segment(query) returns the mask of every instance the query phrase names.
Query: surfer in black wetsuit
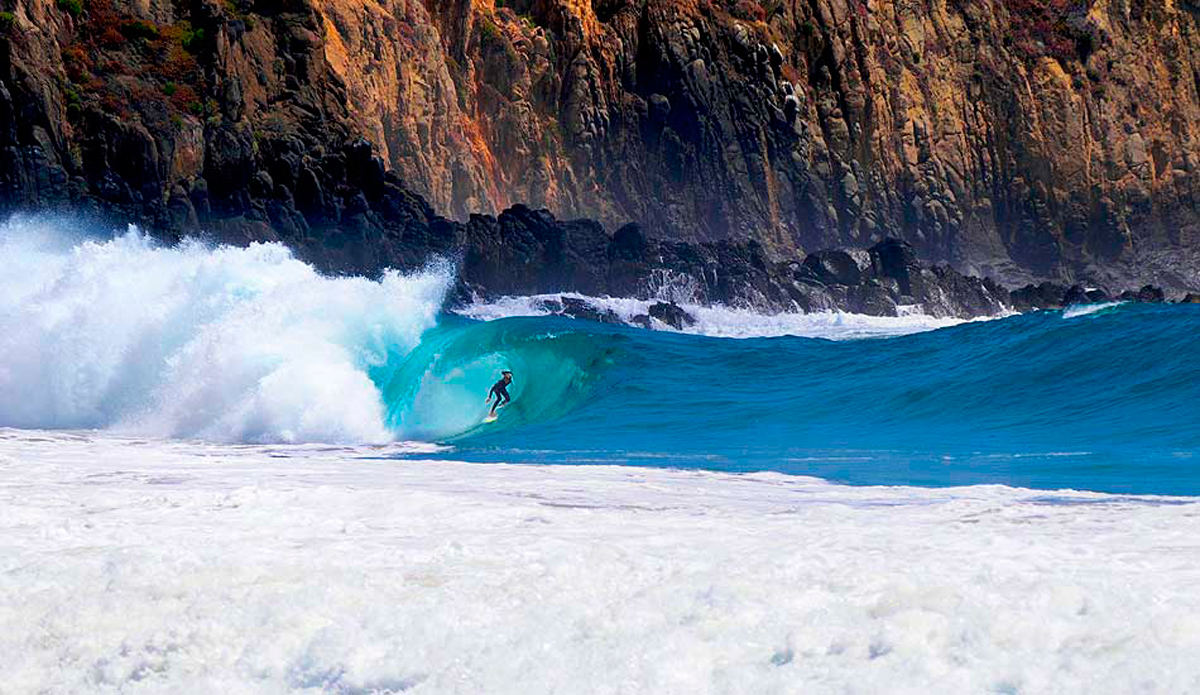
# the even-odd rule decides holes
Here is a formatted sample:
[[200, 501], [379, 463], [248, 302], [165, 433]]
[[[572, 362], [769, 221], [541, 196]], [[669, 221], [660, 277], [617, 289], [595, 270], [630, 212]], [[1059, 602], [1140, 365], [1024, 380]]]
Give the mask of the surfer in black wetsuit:
[[495, 396], [495, 401], [492, 406], [490, 416], [495, 416], [498, 408], [507, 405], [511, 400], [507, 390], [508, 385], [512, 382], [512, 372], [507, 370], [503, 370], [501, 379], [493, 385], [485, 402], [489, 402]]

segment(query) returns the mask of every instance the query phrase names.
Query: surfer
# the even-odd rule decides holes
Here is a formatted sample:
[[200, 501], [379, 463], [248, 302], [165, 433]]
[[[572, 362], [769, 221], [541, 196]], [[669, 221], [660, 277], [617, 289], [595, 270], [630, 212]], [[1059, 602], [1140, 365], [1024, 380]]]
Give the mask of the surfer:
[[512, 382], [512, 372], [505, 369], [502, 373], [502, 378], [493, 385], [485, 402], [489, 402], [495, 396], [495, 401], [492, 405], [491, 411], [489, 417], [495, 417], [497, 409], [508, 404], [511, 400], [507, 390], [508, 385]]

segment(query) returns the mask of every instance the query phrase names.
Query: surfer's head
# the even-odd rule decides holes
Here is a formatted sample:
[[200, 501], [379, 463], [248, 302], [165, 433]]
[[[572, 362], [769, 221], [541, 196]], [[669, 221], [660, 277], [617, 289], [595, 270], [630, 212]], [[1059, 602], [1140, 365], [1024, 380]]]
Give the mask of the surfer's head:
[[507, 370], [502, 370], [502, 376], [505, 381], [512, 381], [513, 372]]

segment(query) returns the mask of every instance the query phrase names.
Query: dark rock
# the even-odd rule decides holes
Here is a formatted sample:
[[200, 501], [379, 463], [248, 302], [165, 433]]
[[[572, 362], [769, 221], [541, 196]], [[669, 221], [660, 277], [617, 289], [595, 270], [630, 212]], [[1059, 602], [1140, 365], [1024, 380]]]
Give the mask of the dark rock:
[[1135, 298], [1137, 302], [1146, 303], [1161, 303], [1165, 301], [1165, 293], [1163, 289], [1152, 285], [1146, 285], [1138, 291]]
[[659, 320], [667, 325], [679, 330], [695, 324], [695, 319], [687, 312], [674, 303], [669, 303], [659, 302], [649, 307], [648, 312], [649, 316]]
[[879, 281], [871, 280], [861, 285], [850, 288], [846, 309], [854, 313], [859, 313], [874, 316], [896, 316], [898, 312], [897, 304], [891, 293]]
[[1200, 294], [1189, 292], [1176, 303], [1183, 304], [1200, 304]]
[[615, 232], [607, 249], [609, 259], [613, 261], [646, 261], [646, 254], [649, 247], [649, 243], [641, 229], [637, 224], [632, 223], [623, 226]]
[[924, 294], [920, 303], [923, 312], [936, 317], [974, 318], [997, 315], [1009, 309], [1012, 304], [1010, 293], [989, 279], [982, 279], [965, 276], [950, 268], [941, 266], [920, 270], [921, 284]]
[[1063, 305], [1067, 306], [1075, 304], [1079, 304], [1098, 303], [1112, 300], [1107, 291], [1097, 288], [1087, 288], [1081, 285], [1073, 285], [1066, 293], [1063, 300]]
[[630, 321], [631, 324], [637, 326], [648, 329], [652, 329], [652, 324], [651, 317], [646, 314], [639, 314], [632, 317]]
[[603, 309], [581, 299], [568, 297], [561, 297], [563, 307], [560, 315], [603, 323], [618, 324], [623, 323], [617, 314], [610, 309]]
[[1010, 294], [1013, 309], [1017, 311], [1024, 311], [1054, 309], [1062, 308], [1065, 304], [1065, 300], [1068, 288], [1059, 284], [1048, 282], [1044, 282], [1038, 285], [1030, 284], [1017, 290], [1013, 290]]
[[900, 239], [888, 238], [869, 248], [873, 275], [878, 278], [890, 278], [898, 282], [900, 294], [920, 299], [921, 282], [914, 283], [914, 276], [918, 276], [921, 268], [912, 245]]
[[807, 272], [807, 276], [815, 279], [826, 285], [840, 284], [848, 286], [861, 284], [865, 274], [871, 269], [872, 259], [871, 254], [860, 249], [855, 250], [833, 249], [814, 252], [808, 255], [803, 262], [803, 269]]

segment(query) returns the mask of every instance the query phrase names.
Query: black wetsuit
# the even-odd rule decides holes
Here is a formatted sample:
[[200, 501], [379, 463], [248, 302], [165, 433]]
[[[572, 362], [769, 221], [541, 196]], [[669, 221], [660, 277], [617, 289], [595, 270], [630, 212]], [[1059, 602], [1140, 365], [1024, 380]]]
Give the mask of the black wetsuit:
[[503, 378], [491, 387], [489, 394], [489, 399], [495, 397], [496, 401], [493, 407], [493, 411], [497, 408], [508, 404], [511, 400], [507, 390], [508, 383]]

